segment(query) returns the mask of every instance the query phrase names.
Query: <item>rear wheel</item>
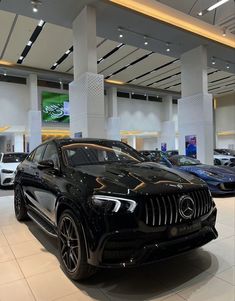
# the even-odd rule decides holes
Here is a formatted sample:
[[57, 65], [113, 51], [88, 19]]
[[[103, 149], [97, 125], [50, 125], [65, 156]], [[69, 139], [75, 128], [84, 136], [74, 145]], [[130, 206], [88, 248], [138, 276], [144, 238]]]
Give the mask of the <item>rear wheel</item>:
[[65, 210], [62, 214], [59, 219], [58, 227], [59, 249], [59, 253], [62, 266], [65, 272], [71, 279], [76, 280], [81, 280], [89, 278], [93, 274], [95, 273], [96, 269], [87, 263], [87, 257], [85, 244], [84, 237], [81, 225], [76, 215], [70, 210]]
[[22, 221], [27, 219], [28, 218], [27, 214], [27, 210], [24, 197], [23, 191], [20, 185], [16, 185], [14, 191], [14, 205], [15, 215], [18, 221]]

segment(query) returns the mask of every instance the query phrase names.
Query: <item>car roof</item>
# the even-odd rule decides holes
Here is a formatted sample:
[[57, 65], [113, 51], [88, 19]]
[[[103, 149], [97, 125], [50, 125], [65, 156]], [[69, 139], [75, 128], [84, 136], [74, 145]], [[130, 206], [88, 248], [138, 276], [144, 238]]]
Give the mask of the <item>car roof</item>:
[[106, 139], [100, 138], [101, 139], [97, 138], [53, 138], [55, 139], [48, 140], [43, 143], [44, 144], [46, 144], [50, 142], [53, 142], [60, 146], [67, 145], [67, 144], [80, 143], [94, 143], [111, 142], [118, 142], [120, 143], [122, 141]]

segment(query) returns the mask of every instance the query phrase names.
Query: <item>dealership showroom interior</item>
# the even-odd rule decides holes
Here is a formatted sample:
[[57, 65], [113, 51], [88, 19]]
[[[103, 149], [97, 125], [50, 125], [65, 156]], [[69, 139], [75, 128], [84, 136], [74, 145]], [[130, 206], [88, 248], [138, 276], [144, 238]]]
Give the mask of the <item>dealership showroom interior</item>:
[[235, 301], [235, 0], [0, 0], [0, 301], [135, 301]]

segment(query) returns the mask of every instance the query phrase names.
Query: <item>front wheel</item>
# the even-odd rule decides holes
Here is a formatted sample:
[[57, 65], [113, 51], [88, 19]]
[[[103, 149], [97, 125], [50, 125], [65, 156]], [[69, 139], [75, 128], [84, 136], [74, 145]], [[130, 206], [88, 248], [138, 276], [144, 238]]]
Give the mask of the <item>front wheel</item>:
[[84, 237], [81, 225], [76, 215], [70, 210], [65, 210], [62, 214], [59, 219], [58, 228], [59, 250], [60, 260], [63, 268], [65, 272], [71, 279], [76, 280], [81, 280], [89, 278], [93, 274], [95, 273], [96, 269], [87, 263], [87, 258]]
[[27, 214], [27, 210], [24, 197], [23, 191], [20, 185], [16, 185], [14, 191], [14, 205], [15, 215], [18, 221], [23, 221], [27, 219], [28, 218]]

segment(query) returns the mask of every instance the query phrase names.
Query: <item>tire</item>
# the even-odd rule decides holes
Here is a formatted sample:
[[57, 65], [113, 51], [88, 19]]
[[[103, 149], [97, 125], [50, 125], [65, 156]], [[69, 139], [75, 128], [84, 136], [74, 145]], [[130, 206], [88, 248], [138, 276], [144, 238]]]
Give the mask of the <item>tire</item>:
[[28, 219], [27, 210], [24, 197], [23, 191], [20, 185], [16, 185], [14, 191], [14, 205], [15, 215], [18, 221], [23, 221]]
[[59, 251], [60, 261], [63, 269], [69, 278], [76, 281], [87, 279], [91, 276], [96, 272], [96, 268], [92, 266], [87, 263], [87, 258], [85, 242], [83, 233], [81, 225], [77, 216], [70, 210], [65, 210], [62, 214], [59, 219], [58, 226], [58, 237]]

